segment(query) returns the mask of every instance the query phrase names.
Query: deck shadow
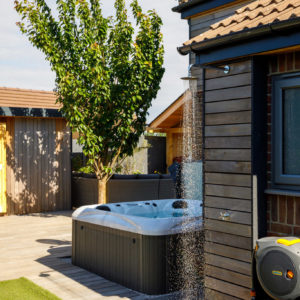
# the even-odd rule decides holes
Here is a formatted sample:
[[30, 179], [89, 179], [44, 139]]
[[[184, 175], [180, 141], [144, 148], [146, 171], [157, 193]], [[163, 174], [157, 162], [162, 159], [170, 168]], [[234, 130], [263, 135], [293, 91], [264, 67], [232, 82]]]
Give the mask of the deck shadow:
[[71, 241], [62, 240], [52, 239], [38, 239], [35, 241], [41, 243], [46, 244], [60, 246], [67, 245], [71, 245]]
[[[73, 212], [73, 210], [65, 210], [61, 211], [56, 211], [46, 212], [36, 213], [28, 214], [24, 215], [25, 216], [37, 217], [42, 218], [51, 218], [59, 216], [71, 217]], [[20, 215], [20, 216], [24, 216], [22, 215]]]
[[[118, 284], [110, 281], [96, 274], [90, 272], [74, 265], [71, 262], [71, 245], [57, 247], [52, 245], [64, 245], [66, 241], [50, 240], [36, 240], [37, 242], [48, 243], [49, 241], [50, 248], [46, 251], [50, 254], [35, 260], [38, 262], [58, 272], [80, 284], [90, 289], [99, 294], [99, 296], [108, 297], [117, 296], [122, 298], [126, 298], [139, 300], [143, 300], [150, 299], [146, 296], [144, 297], [140, 293], [136, 292]], [[50, 272], [43, 272], [38, 275], [41, 277], [50, 277], [52, 271]]]
[[[99, 296], [106, 297], [111, 297], [115, 296], [136, 300], [197, 300], [204, 299], [201, 294], [196, 298], [192, 299], [183, 292], [175, 292], [171, 294], [159, 295], [146, 295], [129, 289], [121, 285], [106, 279], [96, 274], [76, 266], [71, 263], [71, 257], [72, 249], [71, 242], [61, 240], [47, 239], [40, 239], [36, 242], [44, 243], [48, 243], [50, 247], [47, 251], [50, 254], [35, 260], [38, 262], [56, 271], [99, 294]], [[43, 272], [38, 275], [41, 277], [50, 277], [52, 272]]]

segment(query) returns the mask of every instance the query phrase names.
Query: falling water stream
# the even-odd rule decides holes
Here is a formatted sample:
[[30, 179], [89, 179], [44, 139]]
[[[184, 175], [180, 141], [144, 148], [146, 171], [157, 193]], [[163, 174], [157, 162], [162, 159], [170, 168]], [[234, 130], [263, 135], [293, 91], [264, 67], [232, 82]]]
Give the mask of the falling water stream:
[[202, 200], [202, 149], [201, 135], [202, 129], [201, 103], [198, 95], [197, 84], [197, 79], [192, 77], [188, 80], [184, 80], [185, 90], [184, 98], [183, 119], [182, 125], [183, 131], [182, 146], [183, 157], [182, 166], [182, 182], [183, 198], [188, 199]]
[[[202, 127], [201, 104], [197, 89], [197, 79], [188, 78], [184, 81], [185, 87], [183, 117], [183, 121], [182, 125], [183, 129], [182, 152], [183, 152], [181, 177], [182, 187], [182, 198], [200, 200], [196, 207], [189, 207], [188, 210], [195, 210], [199, 211], [199, 206], [202, 206]], [[172, 241], [176, 249], [177, 253], [173, 254], [173, 260], [177, 270], [176, 281], [174, 284], [174, 290], [179, 289], [182, 291], [180, 299], [186, 299], [191, 300], [202, 299], [203, 291], [203, 252], [204, 236], [203, 231], [198, 228], [193, 228], [188, 224], [182, 224], [183, 230], [183, 234]]]

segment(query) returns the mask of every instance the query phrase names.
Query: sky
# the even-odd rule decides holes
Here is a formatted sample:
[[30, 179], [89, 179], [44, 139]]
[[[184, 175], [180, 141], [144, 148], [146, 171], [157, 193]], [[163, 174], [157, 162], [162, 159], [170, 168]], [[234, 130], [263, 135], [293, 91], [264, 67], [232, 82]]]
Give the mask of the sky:
[[[43, 54], [32, 46], [25, 36], [21, 34], [15, 23], [20, 20], [19, 16], [14, 10], [14, 0], [0, 0], [0, 86], [42, 90], [54, 90], [54, 85], [55, 75], [51, 70], [49, 64], [44, 58]], [[156, 99], [153, 100], [147, 121], [149, 123], [176, 99], [184, 91], [184, 85], [179, 78], [187, 75], [188, 57], [179, 55], [176, 48], [188, 39], [188, 28], [187, 21], [181, 20], [180, 14], [172, 12], [171, 8], [178, 4], [178, 0], [138, 0], [144, 10], [155, 9], [161, 17], [164, 23], [162, 30], [164, 36], [165, 56], [165, 61], [164, 66], [166, 70], [161, 83], [161, 88]], [[113, 0], [102, 0], [103, 6], [103, 14], [106, 16], [114, 15]], [[49, 6], [55, 7], [55, 0], [47, 0]], [[126, 0], [129, 4], [131, 2]]]

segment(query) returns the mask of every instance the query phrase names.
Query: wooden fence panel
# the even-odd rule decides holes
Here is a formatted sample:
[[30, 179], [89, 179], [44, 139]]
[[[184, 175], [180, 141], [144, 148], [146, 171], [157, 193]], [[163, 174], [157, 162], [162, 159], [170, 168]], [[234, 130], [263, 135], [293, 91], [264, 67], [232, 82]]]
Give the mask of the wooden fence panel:
[[0, 121], [0, 214], [3, 214], [7, 212], [6, 188], [6, 123]]
[[249, 300], [250, 298], [250, 293], [248, 288], [242, 287], [238, 285], [229, 283], [225, 281], [215, 279], [211, 277], [206, 277], [205, 283], [205, 287], [210, 289], [221, 290], [224, 294], [229, 294], [238, 298], [243, 299]]
[[214, 266], [208, 265], [206, 268], [206, 274], [209, 276], [232, 283], [247, 287], [252, 284], [251, 283], [251, 277], [246, 275], [241, 274], [229, 271], [230, 270], [224, 270], [220, 268]]
[[210, 196], [206, 196], [206, 198], [205, 207], [218, 208], [222, 209], [226, 209], [230, 208], [230, 210], [237, 211], [251, 212], [252, 210], [252, 204], [250, 200], [239, 199], [235, 199], [222, 197]]
[[250, 123], [251, 121], [251, 111], [239, 111], [238, 113], [236, 112], [232, 112], [212, 113], [207, 115], [205, 119], [205, 124], [206, 126], [211, 125], [220, 125], [235, 124], [239, 124]]
[[251, 138], [248, 136], [243, 136], [241, 137], [206, 137], [205, 140], [205, 148], [208, 149], [247, 149], [251, 148]]
[[206, 183], [215, 184], [230, 185], [246, 187], [251, 187], [252, 183], [251, 180], [251, 176], [247, 174], [243, 174], [221, 173], [212, 173], [206, 172], [205, 177], [205, 181]]
[[208, 253], [219, 255], [229, 258], [235, 259], [249, 263], [251, 263], [252, 259], [252, 252], [248, 250], [240, 249], [239, 249], [225, 245], [213, 243], [211, 242], [207, 242], [205, 246], [205, 251]]
[[206, 207], [205, 210], [205, 217], [208, 218], [218, 220], [222, 220], [224, 212], [229, 213], [229, 217], [227, 217], [228, 221], [240, 224], [252, 225], [252, 217], [251, 213], [247, 212], [245, 212], [235, 211], [231, 210], [231, 207], [221, 208], [210, 208]]
[[[234, 247], [240, 249], [244, 249], [251, 250], [252, 248], [252, 241], [250, 237], [244, 237], [240, 235], [236, 235], [235, 236], [233, 232], [227, 233], [223, 232], [213, 231], [215, 224], [212, 224], [210, 228], [212, 230], [207, 230], [205, 233], [205, 240], [208, 242], [213, 242], [217, 243]], [[215, 228], [216, 230], [219, 228]], [[240, 234], [239, 231], [238, 234]]]
[[228, 137], [231, 136], [247, 136], [251, 134], [251, 126], [250, 124], [226, 125], [223, 124], [222, 126], [205, 126], [205, 134], [207, 137], [210, 136], [215, 136], [219, 137], [224, 136]]
[[[252, 230], [251, 226], [242, 224], [239, 224], [227, 221], [223, 221], [212, 219], [206, 218], [205, 224], [205, 228], [208, 230], [221, 232], [234, 235], [237, 236], [249, 237], [250, 239], [252, 236]], [[237, 238], [239, 237], [235, 237], [233, 238]]]
[[208, 160], [212, 160], [212, 161], [216, 160], [221, 161], [242, 161], [247, 162], [251, 161], [251, 150], [249, 149], [206, 149], [205, 152], [205, 157], [206, 161]]
[[248, 299], [251, 286], [251, 261], [252, 239], [252, 199], [251, 122], [251, 60], [230, 64], [231, 72], [227, 75], [217, 70], [206, 70], [205, 77], [205, 134], [204, 141], [205, 145], [204, 162], [205, 197], [204, 202], [206, 238], [205, 246], [206, 272], [205, 284], [207, 292], [206, 298], [210, 299], [209, 295], [213, 295], [218, 299], [222, 299], [221, 295], [224, 295], [224, 299]]
[[220, 185], [206, 184], [205, 187], [206, 195], [224, 197], [241, 199], [250, 200], [252, 199], [251, 188], [245, 187], [238, 187], [234, 186]]
[[[251, 110], [251, 99], [249, 98], [247, 99], [242, 99], [232, 100], [222, 101], [207, 103], [205, 105], [205, 110], [206, 114], [226, 113], [230, 112], [234, 112], [238, 111], [242, 112], [243, 111], [247, 111]], [[207, 115], [206, 117], [207, 119], [211, 116]]]
[[[215, 172], [244, 174], [249, 174], [251, 171], [251, 164], [250, 162], [232, 161], [207, 161], [205, 165], [205, 171], [208, 172]], [[233, 177], [229, 177], [229, 178], [233, 180]], [[233, 181], [231, 185], [235, 185]]]
[[219, 89], [223, 89], [235, 87], [240, 86], [248, 86], [251, 79], [251, 73], [238, 73], [240, 74], [226, 76], [221, 78], [216, 78], [208, 79], [207, 78], [205, 87], [207, 91]]
[[236, 87], [223, 89], [219, 90], [215, 90], [209, 91], [205, 93], [205, 102], [212, 102], [230, 100], [236, 99], [247, 98], [251, 97], [251, 87], [249, 86], [244, 86], [242, 87]]
[[205, 293], [205, 299], [208, 300], [240, 300], [240, 298], [238, 298], [222, 293], [211, 289], [206, 286]]

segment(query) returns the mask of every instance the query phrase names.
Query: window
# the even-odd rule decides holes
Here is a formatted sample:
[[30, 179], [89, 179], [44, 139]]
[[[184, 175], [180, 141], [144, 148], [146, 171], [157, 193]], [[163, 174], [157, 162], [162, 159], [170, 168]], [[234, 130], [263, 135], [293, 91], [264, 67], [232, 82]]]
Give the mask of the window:
[[274, 187], [300, 190], [300, 74], [274, 76], [273, 83], [273, 100], [272, 105], [273, 109], [272, 122], [272, 159], [272, 165], [273, 183]]

